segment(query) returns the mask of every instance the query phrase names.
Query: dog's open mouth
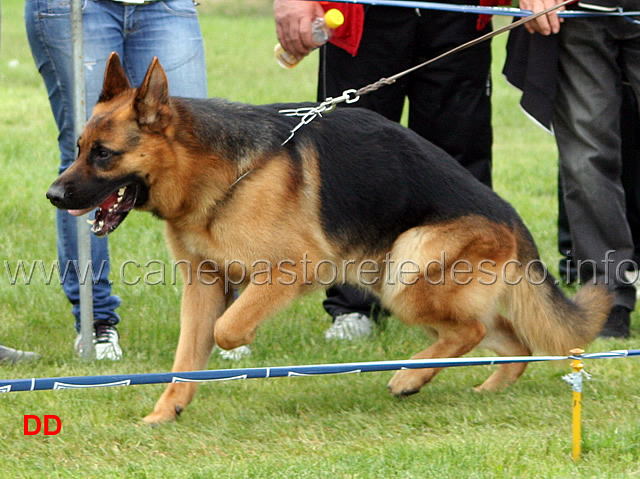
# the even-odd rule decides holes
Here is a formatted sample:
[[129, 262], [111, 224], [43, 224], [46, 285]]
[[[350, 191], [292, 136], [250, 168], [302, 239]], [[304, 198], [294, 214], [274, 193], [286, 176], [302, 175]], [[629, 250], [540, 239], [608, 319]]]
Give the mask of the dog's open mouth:
[[[102, 236], [107, 235], [114, 231], [126, 217], [129, 212], [135, 207], [138, 190], [138, 186], [134, 183], [121, 187], [112, 193], [99, 204], [96, 210], [94, 220], [88, 220], [92, 226], [91, 231], [98, 236]], [[69, 213], [75, 216], [79, 216], [90, 212], [93, 208], [79, 210], [69, 210]]]

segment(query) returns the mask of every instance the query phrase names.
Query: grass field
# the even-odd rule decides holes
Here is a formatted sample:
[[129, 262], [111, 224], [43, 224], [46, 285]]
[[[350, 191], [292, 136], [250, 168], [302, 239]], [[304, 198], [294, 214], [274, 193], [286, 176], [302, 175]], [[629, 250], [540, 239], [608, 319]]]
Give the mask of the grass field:
[[[571, 390], [560, 377], [569, 371], [568, 365], [533, 364], [512, 388], [496, 394], [477, 395], [470, 389], [490, 375], [491, 367], [447, 369], [420, 394], [401, 400], [391, 398], [384, 388], [392, 373], [228, 382], [202, 385], [193, 403], [176, 423], [152, 429], [139, 420], [151, 410], [164, 385], [0, 395], [0, 478], [72, 477], [297, 478], [570, 478], [640, 478], [640, 359], [592, 360], [585, 367], [594, 377], [585, 384], [583, 459], [577, 465], [571, 461]], [[29, 53], [23, 25], [21, 0], [3, 0], [0, 69], [0, 255], [0, 342], [38, 351], [43, 359], [34, 365], [0, 366], [0, 377], [11, 378], [158, 372], [170, 371], [178, 335], [179, 283], [127, 285], [115, 280], [115, 293], [122, 297], [120, 333], [126, 358], [118, 363], [86, 363], [73, 356], [74, 329], [69, 307], [57, 283], [48, 284], [37, 271], [29, 286], [19, 279], [14, 285], [4, 265], [8, 261], [14, 273], [16, 262], [52, 264], [55, 259], [54, 211], [43, 195], [58, 170], [57, 134], [44, 89]], [[315, 99], [315, 56], [290, 71], [280, 69], [270, 55], [276, 39], [269, 1], [207, 1], [200, 8], [207, 55], [210, 95], [256, 103]], [[494, 40], [495, 189], [519, 210], [540, 246], [543, 259], [556, 270], [556, 153], [552, 138], [529, 122], [518, 108], [518, 93], [506, 84], [501, 75], [505, 37]], [[321, 294], [300, 301], [260, 328], [251, 357], [235, 364], [242, 367], [402, 359], [425, 347], [425, 336], [391, 318], [383, 324], [371, 341], [352, 344], [327, 344], [321, 335], [330, 323], [321, 306]], [[148, 215], [133, 213], [111, 238], [113, 279], [119, 279], [119, 267], [131, 259], [144, 266], [128, 274], [151, 273], [144, 265], [151, 260], [170, 261], [163, 239], [162, 224]], [[23, 415], [56, 414], [62, 419], [62, 432], [56, 436], [23, 436]], [[638, 348], [640, 322], [634, 314], [631, 340], [596, 340], [589, 351]], [[234, 367], [213, 355], [209, 369]], [[160, 278], [149, 274], [149, 284]]]

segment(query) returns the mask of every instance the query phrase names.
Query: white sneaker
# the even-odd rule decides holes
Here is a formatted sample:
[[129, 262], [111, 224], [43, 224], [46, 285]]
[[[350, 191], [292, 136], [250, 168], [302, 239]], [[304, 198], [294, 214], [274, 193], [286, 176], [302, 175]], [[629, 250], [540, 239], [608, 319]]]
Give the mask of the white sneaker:
[[[96, 360], [102, 360], [106, 359], [116, 361], [122, 359], [123, 353], [119, 343], [119, 335], [116, 327], [111, 325], [98, 325], [93, 335], [93, 341]], [[77, 352], [81, 357], [83, 352], [82, 343], [82, 338], [80, 334], [77, 335], [74, 346]]]
[[6, 362], [10, 364], [14, 364], [21, 361], [34, 361], [39, 359], [40, 355], [36, 353], [27, 351], [23, 351], [18, 349], [14, 349], [0, 344], [0, 364]]
[[373, 322], [368, 316], [355, 312], [340, 315], [336, 317], [331, 327], [325, 333], [325, 340], [341, 340], [350, 341], [373, 336]]
[[230, 350], [226, 350], [218, 347], [219, 352], [218, 353], [221, 358], [227, 360], [235, 361], [251, 356], [252, 352], [249, 346], [244, 345]]

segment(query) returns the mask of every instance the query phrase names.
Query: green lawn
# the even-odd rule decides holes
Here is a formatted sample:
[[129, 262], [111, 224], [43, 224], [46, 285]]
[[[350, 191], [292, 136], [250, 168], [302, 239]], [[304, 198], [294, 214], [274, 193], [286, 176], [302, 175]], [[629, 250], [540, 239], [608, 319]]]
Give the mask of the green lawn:
[[[152, 429], [140, 421], [152, 408], [164, 385], [0, 395], [0, 478], [70, 477], [127, 478], [185, 477], [316, 478], [499, 478], [640, 477], [639, 377], [640, 359], [590, 360], [585, 368], [594, 378], [585, 384], [583, 461], [575, 465], [571, 460], [571, 390], [560, 377], [569, 371], [568, 365], [533, 364], [512, 388], [496, 394], [477, 395], [470, 389], [490, 375], [491, 367], [447, 369], [420, 394], [401, 400], [391, 397], [384, 388], [392, 373], [210, 383], [202, 386], [193, 403], [176, 423]], [[0, 69], [0, 260], [0, 342], [37, 351], [44, 357], [37, 365], [0, 366], [0, 377], [17, 378], [158, 372], [170, 371], [177, 340], [180, 286], [172, 283], [126, 285], [119, 281], [119, 266], [131, 260], [143, 265], [152, 260], [170, 262], [160, 222], [147, 215], [134, 212], [111, 238], [114, 289], [122, 299], [120, 332], [125, 358], [119, 363], [86, 363], [73, 356], [74, 329], [69, 307], [57, 283], [47, 284], [37, 270], [29, 286], [18, 280], [14, 286], [4, 266], [7, 260], [14, 271], [16, 262], [51, 264], [55, 259], [54, 209], [43, 196], [58, 170], [57, 134], [43, 86], [30, 57], [22, 20], [22, 0], [3, 0]], [[228, 2], [210, 0], [200, 7], [207, 54], [210, 95], [253, 103], [314, 100], [316, 59], [313, 55], [293, 70], [281, 70], [271, 56], [276, 39], [269, 1]], [[518, 92], [506, 85], [501, 74], [505, 37], [494, 40], [495, 188], [523, 215], [552, 271], [556, 269], [556, 154], [553, 138], [536, 127], [518, 110]], [[330, 323], [321, 306], [321, 294], [302, 299], [259, 330], [252, 357], [236, 364], [245, 367], [403, 359], [424, 348], [425, 336], [390, 318], [371, 341], [352, 344], [326, 344], [322, 334]], [[23, 415], [56, 414], [62, 419], [62, 432], [55, 436], [23, 436]], [[589, 351], [636, 348], [640, 321], [634, 314], [632, 338], [626, 341], [596, 340]], [[209, 362], [210, 369], [234, 367], [214, 355]], [[154, 268], [141, 267], [141, 275]]]

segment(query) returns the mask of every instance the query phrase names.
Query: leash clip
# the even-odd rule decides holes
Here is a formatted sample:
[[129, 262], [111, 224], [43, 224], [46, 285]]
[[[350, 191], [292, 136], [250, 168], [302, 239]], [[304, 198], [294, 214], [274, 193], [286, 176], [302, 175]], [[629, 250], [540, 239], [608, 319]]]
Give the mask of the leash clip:
[[294, 116], [301, 117], [300, 121], [291, 131], [289, 137], [281, 144], [284, 145], [292, 139], [297, 131], [303, 126], [309, 123], [319, 116], [321, 117], [323, 113], [329, 113], [335, 110], [338, 104], [344, 102], [348, 104], [352, 104], [359, 100], [360, 97], [355, 89], [344, 90], [341, 96], [335, 98], [329, 97], [325, 99], [322, 103], [315, 107], [306, 107], [295, 109], [288, 109], [280, 110], [279, 113], [288, 116]]

